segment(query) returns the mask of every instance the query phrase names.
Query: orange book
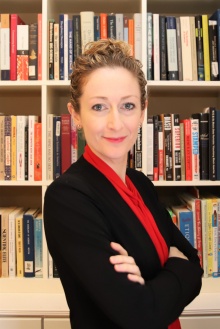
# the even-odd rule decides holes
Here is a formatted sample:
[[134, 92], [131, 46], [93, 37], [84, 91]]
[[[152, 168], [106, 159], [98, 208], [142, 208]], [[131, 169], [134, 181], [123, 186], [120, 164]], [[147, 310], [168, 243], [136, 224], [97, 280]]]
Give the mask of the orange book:
[[191, 132], [191, 120], [189, 119], [182, 119], [184, 120], [179, 121], [184, 123], [184, 137], [185, 155], [185, 180], [187, 181], [191, 181], [192, 179], [192, 151]]
[[107, 13], [100, 13], [100, 38], [103, 39], [107, 39], [108, 35], [107, 26]]
[[35, 142], [34, 147], [34, 180], [37, 181], [41, 181], [42, 179], [42, 124], [38, 122], [37, 121], [34, 125], [34, 138]]
[[129, 19], [128, 22], [128, 42], [131, 47], [131, 55], [134, 56], [134, 19]]
[[40, 12], [38, 15], [38, 80], [42, 80], [42, 15]]

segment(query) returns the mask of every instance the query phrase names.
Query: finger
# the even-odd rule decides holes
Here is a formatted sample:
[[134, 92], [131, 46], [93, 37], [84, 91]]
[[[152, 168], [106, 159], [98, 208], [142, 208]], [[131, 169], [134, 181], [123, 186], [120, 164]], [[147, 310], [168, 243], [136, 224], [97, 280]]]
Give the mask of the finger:
[[140, 283], [142, 285], [146, 284], [145, 283], [145, 281], [142, 277], [135, 275], [129, 273], [127, 276], [130, 281]]
[[127, 251], [119, 244], [114, 242], [110, 242], [112, 243], [110, 244], [112, 248], [113, 249], [119, 253], [119, 254], [124, 255], [128, 255]]
[[141, 275], [139, 268], [136, 264], [128, 264], [122, 263], [124, 264], [116, 264], [115, 263], [114, 268], [117, 272], [133, 274], [138, 276], [142, 276]]
[[137, 265], [136, 264], [134, 260], [133, 257], [129, 256], [119, 255], [115, 255], [110, 257], [110, 262], [113, 264], [120, 264], [124, 263]]

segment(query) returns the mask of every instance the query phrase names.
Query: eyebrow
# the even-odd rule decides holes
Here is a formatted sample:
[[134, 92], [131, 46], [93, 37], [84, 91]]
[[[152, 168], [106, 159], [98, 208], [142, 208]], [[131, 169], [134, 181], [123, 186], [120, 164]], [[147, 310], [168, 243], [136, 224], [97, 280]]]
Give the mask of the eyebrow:
[[[103, 96], [95, 96], [90, 98], [91, 99], [97, 99], [98, 98], [99, 99], [108, 100], [108, 98]], [[126, 98], [134, 97], [139, 99], [139, 97], [135, 95], [128, 95], [123, 97], [122, 96], [121, 100], [128, 99]]]

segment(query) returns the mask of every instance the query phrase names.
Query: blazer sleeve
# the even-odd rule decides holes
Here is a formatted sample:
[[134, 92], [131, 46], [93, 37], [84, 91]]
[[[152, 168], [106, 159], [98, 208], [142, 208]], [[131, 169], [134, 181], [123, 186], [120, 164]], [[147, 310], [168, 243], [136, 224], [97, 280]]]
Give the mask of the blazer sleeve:
[[[179, 316], [191, 298], [193, 290], [194, 296], [199, 293], [201, 285], [201, 268], [192, 262], [175, 258], [169, 259], [155, 278], [142, 285], [129, 281], [126, 273], [117, 273], [109, 261], [109, 257], [115, 254], [110, 245], [112, 239], [110, 229], [98, 205], [81, 185], [76, 183], [74, 185], [60, 182], [52, 185], [46, 191], [44, 207], [44, 221], [46, 237], [49, 250], [58, 268], [64, 273], [68, 270], [68, 275], [79, 282], [88, 295], [106, 316], [122, 329], [146, 329], [147, 324], [151, 324], [151, 329], [158, 329], [165, 328]], [[68, 285], [70, 281], [63, 274], [61, 280], [67, 295], [75, 292]], [[192, 271], [193, 277], [186, 274]]]

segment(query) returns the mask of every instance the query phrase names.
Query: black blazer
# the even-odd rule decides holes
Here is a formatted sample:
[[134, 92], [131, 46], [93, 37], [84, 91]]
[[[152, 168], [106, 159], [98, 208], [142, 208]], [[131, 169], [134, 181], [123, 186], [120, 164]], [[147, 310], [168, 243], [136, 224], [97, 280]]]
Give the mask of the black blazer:
[[[49, 250], [57, 266], [70, 311], [70, 317], [72, 328], [77, 329], [106, 329], [110, 328], [119, 329], [164, 329], [180, 315], [186, 305], [190, 303], [200, 292], [202, 271], [196, 251], [184, 237], [172, 221], [166, 209], [159, 201], [153, 184], [143, 173], [130, 169], [126, 170], [128, 175], [140, 193], [147, 206], [152, 213], [159, 228], [168, 246], [176, 246], [188, 257], [189, 261], [175, 257], [169, 258], [162, 269], [158, 255], [154, 246], [146, 231], [138, 219], [105, 176], [82, 157], [75, 163], [70, 168], [50, 185], [45, 193], [44, 214], [45, 232]], [[145, 285], [131, 282], [124, 273], [117, 273], [109, 261], [109, 257], [115, 253], [110, 246], [111, 241], [120, 243], [135, 260], [145, 280]]]

